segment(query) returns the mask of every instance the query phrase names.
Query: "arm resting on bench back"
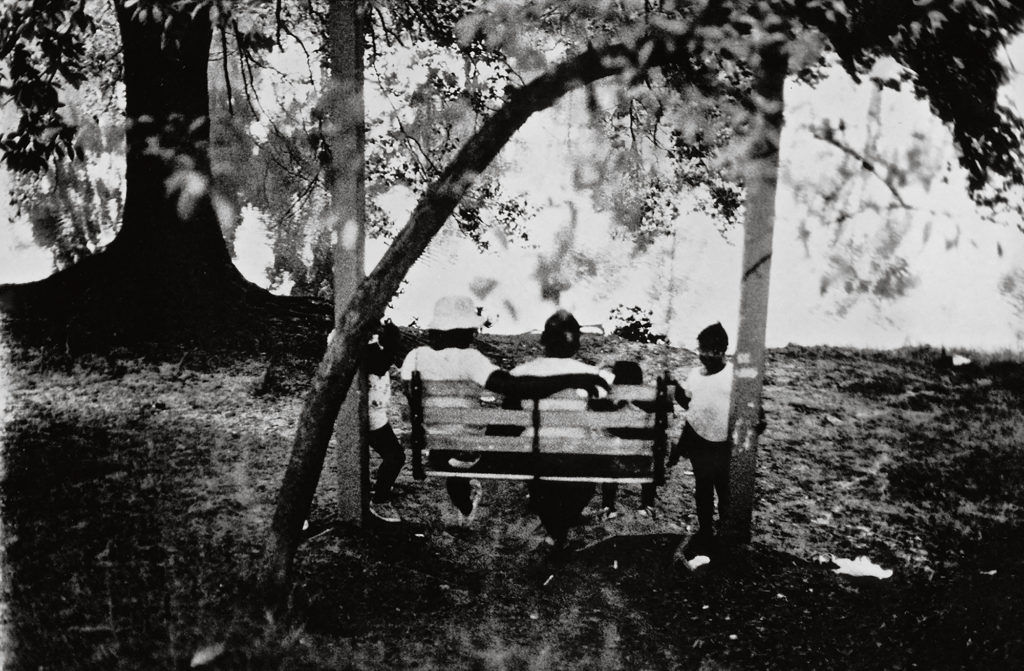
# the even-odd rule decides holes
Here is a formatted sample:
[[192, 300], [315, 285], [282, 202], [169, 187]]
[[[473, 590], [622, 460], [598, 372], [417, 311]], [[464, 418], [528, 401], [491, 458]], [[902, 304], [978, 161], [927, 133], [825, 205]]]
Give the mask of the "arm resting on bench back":
[[543, 398], [566, 389], [586, 389], [588, 394], [595, 397], [599, 395], [599, 388], [610, 390], [610, 384], [598, 374], [568, 374], [549, 376], [514, 376], [503, 370], [496, 370], [487, 379], [485, 388], [496, 393], [524, 398]]

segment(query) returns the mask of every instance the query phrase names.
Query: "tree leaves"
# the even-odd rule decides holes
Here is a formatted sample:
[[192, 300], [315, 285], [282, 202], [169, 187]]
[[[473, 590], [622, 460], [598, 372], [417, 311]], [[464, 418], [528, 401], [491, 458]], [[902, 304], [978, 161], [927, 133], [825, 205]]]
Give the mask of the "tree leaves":
[[11, 98], [22, 112], [16, 130], [0, 135], [0, 148], [4, 165], [15, 171], [38, 172], [44, 169], [51, 158], [77, 157], [81, 154], [75, 143], [75, 131], [57, 111], [61, 106], [59, 90], [62, 85], [78, 86], [84, 79], [81, 62], [84, 51], [84, 37], [94, 28], [93, 20], [85, 13], [85, 3], [70, 0], [48, 3], [13, 3], [8, 5], [0, 16], [0, 55], [8, 59], [8, 75], [0, 84], [0, 97]]

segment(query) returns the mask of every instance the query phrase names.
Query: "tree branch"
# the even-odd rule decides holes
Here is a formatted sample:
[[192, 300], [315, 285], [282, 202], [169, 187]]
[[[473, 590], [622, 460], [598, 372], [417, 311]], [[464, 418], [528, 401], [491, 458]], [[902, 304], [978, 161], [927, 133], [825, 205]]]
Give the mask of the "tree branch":
[[830, 132], [824, 132], [818, 129], [811, 129], [812, 136], [837, 148], [858, 161], [864, 169], [875, 175], [888, 189], [893, 195], [901, 206], [908, 209], [909, 207], [896, 187], [888, 178], [884, 176], [876, 169], [875, 164], [880, 159], [872, 159], [849, 146], [841, 142]]
[[[290, 579], [294, 556], [301, 538], [301, 527], [310, 509], [334, 423], [358, 365], [357, 352], [369, 338], [386, 305], [398, 289], [406, 274], [479, 176], [531, 114], [549, 107], [565, 94], [598, 79], [661, 64], [677, 57], [679, 46], [687, 44], [686, 35], [652, 35], [632, 44], [616, 43], [581, 53], [510, 93], [507, 103], [495, 112], [463, 146], [435, 182], [422, 195], [408, 221], [372, 272], [357, 287], [344, 313], [338, 315], [334, 335], [315, 374], [304, 402], [290, 458], [277, 499], [260, 578], [268, 603], [279, 606]], [[651, 55], [641, 65], [638, 56], [648, 49]]]

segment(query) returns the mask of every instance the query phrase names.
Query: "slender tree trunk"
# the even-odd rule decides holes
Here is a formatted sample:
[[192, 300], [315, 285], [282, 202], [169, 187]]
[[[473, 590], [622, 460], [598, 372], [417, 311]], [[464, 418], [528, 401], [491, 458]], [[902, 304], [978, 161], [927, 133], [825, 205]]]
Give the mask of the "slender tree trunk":
[[740, 306], [730, 418], [733, 447], [730, 475], [731, 502], [723, 521], [725, 541], [729, 543], [747, 543], [750, 539], [754, 499], [758, 436], [755, 428], [759, 420], [764, 368], [764, 352], [776, 193], [779, 163], [779, 140], [783, 123], [783, 90], [787, 69], [786, 57], [776, 45], [762, 51], [761, 68], [756, 76], [755, 101], [759, 109], [749, 146], [746, 170], [746, 205]]
[[[332, 0], [329, 6], [327, 28], [330, 75], [328, 87], [322, 104], [331, 156], [327, 171], [327, 185], [332, 195], [330, 218], [336, 235], [334, 277], [336, 319], [342, 315], [364, 275], [365, 225], [365, 175], [364, 142], [365, 109], [363, 95], [363, 22], [365, 3], [360, 0]], [[341, 408], [335, 430], [337, 448], [339, 518], [346, 522], [362, 523], [367, 504], [368, 460], [367, 382], [365, 370], [359, 369]]]

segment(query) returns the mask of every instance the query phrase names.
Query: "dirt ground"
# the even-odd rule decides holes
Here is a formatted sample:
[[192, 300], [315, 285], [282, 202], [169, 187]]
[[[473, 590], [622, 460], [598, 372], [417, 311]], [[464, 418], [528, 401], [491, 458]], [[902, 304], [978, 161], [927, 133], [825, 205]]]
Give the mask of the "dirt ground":
[[[127, 352], [72, 361], [35, 350], [7, 350], [3, 385], [2, 520], [4, 562], [1, 645], [5, 669], [327, 669], [1020, 668], [1024, 663], [1024, 364], [971, 355], [972, 364], [953, 367], [934, 349], [886, 352], [790, 347], [770, 352], [764, 396], [769, 426], [761, 440], [753, 543], [692, 573], [672, 558], [693, 520], [692, 476], [682, 464], [672, 470], [652, 520], [635, 515], [639, 488], [622, 487], [618, 520], [591, 518], [573, 533], [574, 552], [555, 558], [538, 551], [537, 520], [526, 513], [523, 484], [487, 482], [481, 516], [471, 529], [457, 528], [441, 481], [416, 482], [403, 470], [396, 503], [404, 523], [354, 528], [334, 524], [335, 476], [330, 453], [302, 548], [289, 616], [274, 621], [251, 607], [251, 577], [291, 444], [311, 361], [281, 360], [269, 385], [265, 361], [195, 353], [168, 362]], [[585, 339], [584, 359], [600, 364], [638, 358], [649, 381], [666, 367], [680, 374], [695, 359], [690, 352], [596, 336]], [[825, 557], [865, 556], [894, 573], [890, 579], [837, 575]], [[537, 352], [532, 338], [487, 339], [486, 352], [507, 365]], [[393, 423], [404, 434], [403, 403], [396, 394]]]

